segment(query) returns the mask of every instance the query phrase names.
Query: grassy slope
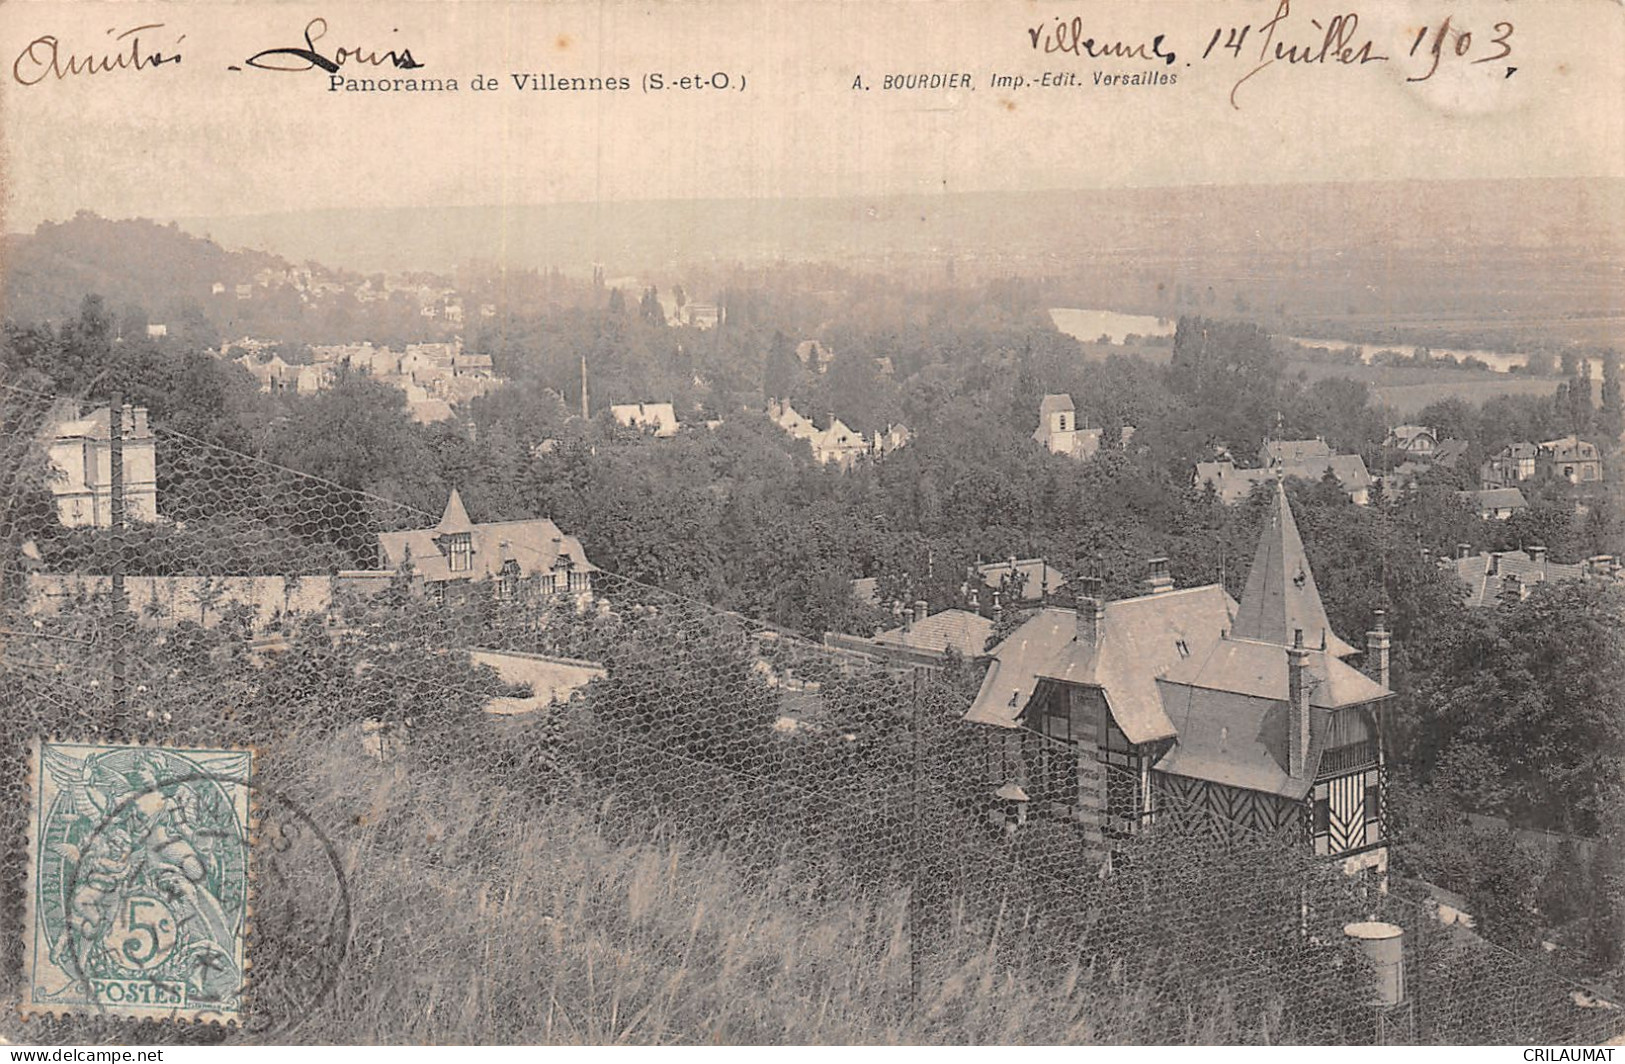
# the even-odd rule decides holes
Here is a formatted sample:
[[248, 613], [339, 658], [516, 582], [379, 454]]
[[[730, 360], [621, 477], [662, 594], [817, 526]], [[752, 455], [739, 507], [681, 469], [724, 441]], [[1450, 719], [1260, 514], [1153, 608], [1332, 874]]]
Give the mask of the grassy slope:
[[[333, 990], [292, 1036], [299, 1041], [414, 1043], [476, 1042], [693, 1043], [1090, 1042], [1145, 1036], [1146, 992], [1103, 975], [1038, 966], [979, 928], [953, 921], [949, 942], [934, 955], [917, 1012], [911, 1008], [905, 895], [865, 896], [841, 883], [811, 881], [786, 866], [764, 877], [746, 875], [727, 852], [703, 852], [672, 840], [609, 840], [588, 815], [566, 806], [534, 807], [479, 779], [434, 779], [335, 745], [297, 769], [317, 798], [308, 812], [331, 835], [348, 872], [356, 921], [352, 949]], [[1158, 1037], [1176, 1041], [1256, 1041], [1271, 1038], [1268, 1018], [1240, 1025], [1222, 1000], [1210, 1012]], [[305, 876], [262, 878], [260, 907], [275, 910], [283, 901], [274, 892], [304, 890]]]

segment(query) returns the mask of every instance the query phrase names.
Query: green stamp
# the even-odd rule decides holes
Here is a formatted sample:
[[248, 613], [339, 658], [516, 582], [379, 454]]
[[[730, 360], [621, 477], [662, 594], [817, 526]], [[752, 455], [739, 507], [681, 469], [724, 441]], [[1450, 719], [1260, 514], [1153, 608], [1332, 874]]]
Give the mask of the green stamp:
[[240, 1022], [244, 1017], [249, 893], [250, 751], [42, 742], [34, 748], [29, 899], [24, 1013], [77, 1014], [208, 1022]]

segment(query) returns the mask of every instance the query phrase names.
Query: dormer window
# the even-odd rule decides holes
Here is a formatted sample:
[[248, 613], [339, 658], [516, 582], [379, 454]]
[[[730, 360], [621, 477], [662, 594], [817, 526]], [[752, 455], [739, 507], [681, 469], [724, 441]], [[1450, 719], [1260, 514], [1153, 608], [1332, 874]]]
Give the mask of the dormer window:
[[447, 556], [450, 572], [468, 572], [472, 570], [472, 550], [471, 533], [458, 533], [449, 536]]

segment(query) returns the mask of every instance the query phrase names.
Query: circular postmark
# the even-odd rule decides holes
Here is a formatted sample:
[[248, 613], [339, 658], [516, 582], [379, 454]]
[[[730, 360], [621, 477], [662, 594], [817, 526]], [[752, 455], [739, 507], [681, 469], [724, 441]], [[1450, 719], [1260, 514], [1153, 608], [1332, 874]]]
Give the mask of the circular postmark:
[[229, 1024], [237, 1041], [285, 1042], [332, 990], [349, 947], [351, 894], [336, 847], [304, 808], [289, 796], [247, 777], [244, 771], [221, 771], [192, 752], [152, 747], [110, 747], [90, 752], [76, 767], [77, 779], [100, 795], [97, 818], [84, 816], [86, 790], [59, 797], [41, 820], [43, 849], [53, 857], [41, 862], [37, 917], [53, 964], [70, 983], [55, 993], [89, 1015]]
[[259, 800], [260, 829], [254, 850], [255, 887], [252, 937], [249, 950], [251, 961], [250, 1007], [242, 1028], [245, 1040], [270, 1043], [289, 1040], [293, 1034], [333, 992], [348, 954], [353, 922], [351, 890], [337, 847], [304, 807], [284, 793], [261, 784], [252, 785]]

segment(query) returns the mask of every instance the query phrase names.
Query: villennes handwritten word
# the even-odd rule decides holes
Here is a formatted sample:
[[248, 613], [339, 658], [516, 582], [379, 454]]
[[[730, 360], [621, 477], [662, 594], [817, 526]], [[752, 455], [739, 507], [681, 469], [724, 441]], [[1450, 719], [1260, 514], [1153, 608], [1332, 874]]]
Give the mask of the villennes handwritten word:
[[1106, 58], [1129, 59], [1160, 59], [1165, 65], [1172, 65], [1177, 58], [1173, 51], [1163, 52], [1162, 46], [1167, 34], [1157, 34], [1149, 43], [1143, 42], [1104, 41], [1084, 36], [1085, 30], [1082, 18], [1076, 16], [1069, 20], [1057, 16], [1053, 23], [1029, 28], [1028, 33], [1033, 48], [1049, 54], [1065, 53], [1097, 59]]

